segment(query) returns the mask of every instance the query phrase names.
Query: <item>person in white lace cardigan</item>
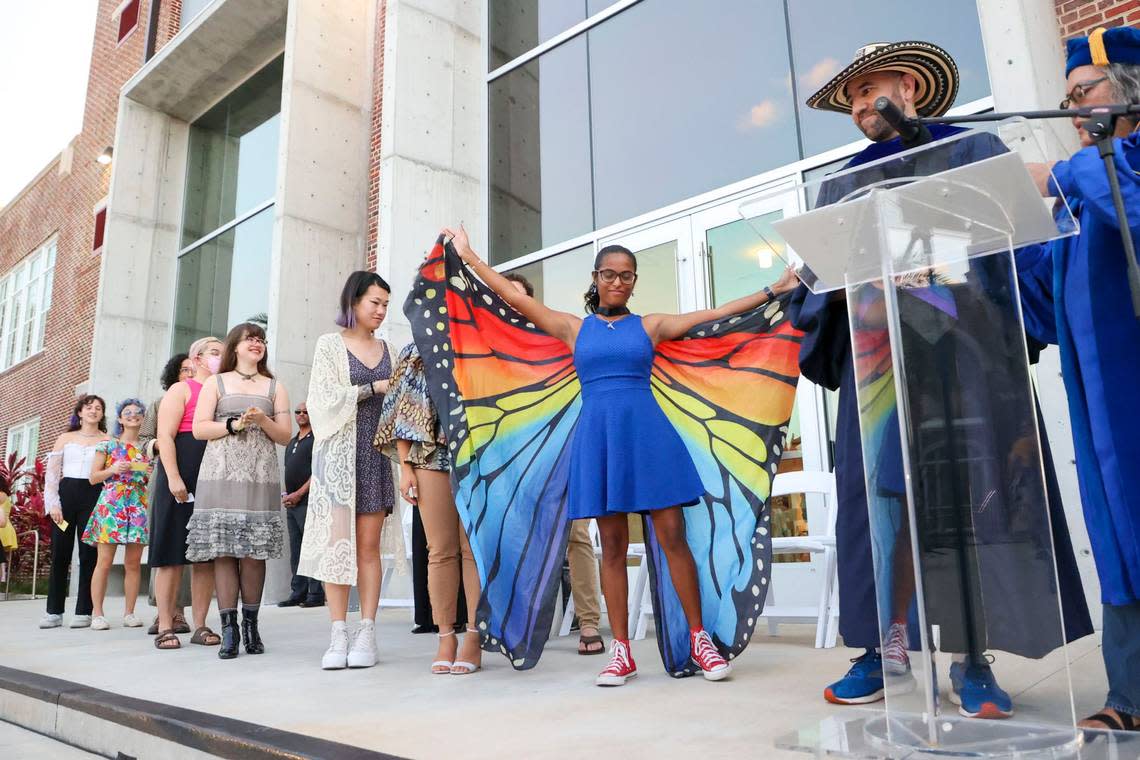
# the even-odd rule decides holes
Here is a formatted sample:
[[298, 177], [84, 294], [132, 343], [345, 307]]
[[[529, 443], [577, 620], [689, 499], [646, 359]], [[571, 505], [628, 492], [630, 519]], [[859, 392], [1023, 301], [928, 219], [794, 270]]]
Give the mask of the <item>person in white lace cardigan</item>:
[[[352, 272], [342, 290], [336, 322], [342, 329], [321, 336], [317, 342], [306, 401], [314, 436], [314, 444], [308, 510], [297, 573], [323, 581], [332, 625], [330, 644], [321, 661], [325, 670], [370, 667], [376, 663], [375, 622], [381, 587], [381, 545], [402, 545], [400, 520], [384, 520], [397, 505], [391, 467], [370, 445], [383, 396], [388, 390], [393, 358], [389, 344], [373, 336], [387, 315], [391, 287], [375, 272]], [[350, 643], [346, 621], [349, 589], [357, 584], [360, 599], [361, 623]], [[391, 550], [393, 557], [403, 557], [402, 547]]]

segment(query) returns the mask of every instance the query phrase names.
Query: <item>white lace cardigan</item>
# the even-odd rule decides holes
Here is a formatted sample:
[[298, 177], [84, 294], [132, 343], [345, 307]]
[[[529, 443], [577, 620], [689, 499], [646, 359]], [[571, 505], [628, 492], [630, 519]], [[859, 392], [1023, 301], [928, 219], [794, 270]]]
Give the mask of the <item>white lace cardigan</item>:
[[[357, 584], [356, 541], [355, 537], [357, 408], [361, 395], [360, 389], [351, 382], [347, 348], [339, 331], [323, 335], [317, 340], [306, 402], [314, 436], [312, 468], [307, 515], [297, 573], [329, 583], [352, 586]], [[393, 562], [402, 575], [405, 571], [405, 545], [402, 527], [403, 502], [397, 497], [394, 513], [385, 521], [381, 539], [381, 553], [385, 561]], [[386, 349], [391, 357], [391, 347], [386, 344]]]

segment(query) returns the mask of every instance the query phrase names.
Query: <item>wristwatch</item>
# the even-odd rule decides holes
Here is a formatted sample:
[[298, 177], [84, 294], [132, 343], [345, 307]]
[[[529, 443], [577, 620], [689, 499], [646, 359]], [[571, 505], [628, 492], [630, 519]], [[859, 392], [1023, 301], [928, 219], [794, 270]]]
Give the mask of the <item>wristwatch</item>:
[[767, 296], [770, 301], [776, 299], [776, 295], [770, 286], [764, 286], [763, 291]]

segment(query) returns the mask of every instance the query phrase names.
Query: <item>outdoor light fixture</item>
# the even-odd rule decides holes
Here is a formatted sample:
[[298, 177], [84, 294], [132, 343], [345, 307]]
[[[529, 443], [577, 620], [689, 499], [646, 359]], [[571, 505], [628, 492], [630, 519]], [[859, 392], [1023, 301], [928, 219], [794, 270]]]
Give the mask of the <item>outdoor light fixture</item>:
[[107, 146], [97, 158], [98, 163], [104, 165], [108, 165], [112, 162], [113, 150], [112, 146]]

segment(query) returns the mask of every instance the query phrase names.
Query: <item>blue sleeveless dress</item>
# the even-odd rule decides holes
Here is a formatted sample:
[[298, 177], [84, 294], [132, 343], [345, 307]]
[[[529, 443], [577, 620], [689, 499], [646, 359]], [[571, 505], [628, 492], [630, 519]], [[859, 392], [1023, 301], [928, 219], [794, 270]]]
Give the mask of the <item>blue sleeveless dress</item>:
[[649, 382], [655, 351], [638, 315], [630, 315], [611, 323], [591, 314], [583, 322], [574, 347], [574, 362], [582, 387], [582, 410], [571, 445], [568, 493], [568, 519], [594, 518], [609, 515], [696, 504], [706, 491], [682, 440], [654, 397]]

